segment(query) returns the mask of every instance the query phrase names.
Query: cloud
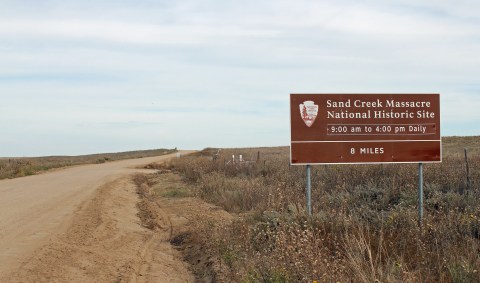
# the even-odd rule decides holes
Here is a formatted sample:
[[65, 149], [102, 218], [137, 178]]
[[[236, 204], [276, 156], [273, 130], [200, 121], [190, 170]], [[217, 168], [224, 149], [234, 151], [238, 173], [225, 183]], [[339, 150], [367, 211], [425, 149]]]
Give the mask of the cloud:
[[136, 23], [129, 23], [109, 21], [85, 20], [17, 20], [12, 19], [0, 21], [0, 36], [8, 39], [13, 38], [25, 38], [51, 40], [92, 40], [119, 43], [158, 45], [194, 45], [208, 42], [217, 39], [228, 40], [246, 38], [263, 38], [275, 35], [275, 32], [266, 30], [258, 30], [232, 26], [219, 26], [221, 27], [194, 25], [196, 26], [178, 25], [167, 25]]
[[[295, 92], [439, 92], [442, 96], [442, 123], [446, 128], [442, 131], [451, 135], [474, 134], [480, 130], [478, 93], [480, 66], [480, 20], [476, 12], [480, 7], [475, 1], [372, 1], [364, 0], [316, 1], [304, 0], [252, 1], [215, 1], [211, 0], [161, 1], [140, 0], [28, 1], [7, 1], [0, 1], [0, 119], [4, 135], [0, 142], [0, 155], [70, 154], [170, 146], [182, 147], [284, 145], [289, 143], [288, 94]], [[37, 146], [13, 141], [30, 139], [32, 134], [41, 140]], [[469, 123], [469, 130], [462, 126]]]

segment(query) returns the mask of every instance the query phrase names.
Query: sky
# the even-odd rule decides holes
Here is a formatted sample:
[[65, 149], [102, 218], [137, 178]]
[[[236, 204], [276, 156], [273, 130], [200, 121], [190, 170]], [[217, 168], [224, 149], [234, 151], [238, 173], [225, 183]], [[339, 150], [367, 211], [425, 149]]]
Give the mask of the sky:
[[443, 136], [480, 135], [480, 1], [404, 0], [339, 0], [333, 1], [287, 0], [240, 1], [222, 0], [0, 0], [0, 156], [70, 155], [158, 148], [200, 149], [207, 147], [240, 147], [288, 145], [290, 141], [289, 93], [441, 93], [441, 123]]

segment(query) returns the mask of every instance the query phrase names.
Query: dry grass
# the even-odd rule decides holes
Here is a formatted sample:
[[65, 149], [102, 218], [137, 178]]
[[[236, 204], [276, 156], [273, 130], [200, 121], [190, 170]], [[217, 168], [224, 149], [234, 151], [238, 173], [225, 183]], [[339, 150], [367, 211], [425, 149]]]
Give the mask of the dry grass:
[[467, 149], [469, 154], [476, 156], [480, 155], [479, 136], [460, 137], [454, 136], [452, 137], [446, 137], [442, 138], [444, 155], [450, 156], [463, 157], [464, 155], [464, 149]]
[[[195, 195], [239, 216], [231, 225], [213, 227], [206, 219], [198, 231], [210, 240], [205, 244], [219, 259], [223, 268], [218, 277], [220, 281], [245, 282], [372, 282], [480, 282], [480, 205], [478, 201], [480, 194], [480, 159], [479, 152], [480, 139], [468, 137], [463, 146], [461, 138], [447, 138], [444, 142], [445, 160], [440, 164], [424, 164], [425, 192], [425, 213], [423, 229], [417, 226], [417, 164], [317, 166], [312, 169], [313, 217], [305, 216], [305, 169], [301, 166], [289, 166], [288, 148], [229, 149], [220, 151], [220, 156], [213, 160], [212, 155], [216, 150], [210, 149], [193, 157], [182, 157], [165, 166], [181, 173], [192, 186]], [[467, 189], [463, 148], [468, 145], [470, 151], [471, 187]], [[228, 163], [233, 153], [256, 162], [240, 164]], [[255, 160], [259, 151], [261, 159]]]
[[156, 149], [154, 150], [132, 151], [127, 152], [111, 153], [97, 154], [77, 156], [58, 156], [23, 158], [0, 158], [0, 179], [13, 178], [37, 174], [39, 172], [46, 171], [54, 168], [58, 168], [76, 165], [86, 164], [103, 163], [116, 160], [128, 159], [162, 155], [175, 152], [177, 150], [165, 149]]

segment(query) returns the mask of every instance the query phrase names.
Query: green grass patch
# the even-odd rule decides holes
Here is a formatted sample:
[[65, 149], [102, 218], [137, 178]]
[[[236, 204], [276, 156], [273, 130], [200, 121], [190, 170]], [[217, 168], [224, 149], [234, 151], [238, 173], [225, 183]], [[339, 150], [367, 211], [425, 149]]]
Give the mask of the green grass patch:
[[177, 188], [172, 188], [162, 191], [159, 195], [163, 197], [172, 198], [180, 198], [187, 197], [191, 196], [191, 192], [186, 188], [182, 187], [175, 187]]

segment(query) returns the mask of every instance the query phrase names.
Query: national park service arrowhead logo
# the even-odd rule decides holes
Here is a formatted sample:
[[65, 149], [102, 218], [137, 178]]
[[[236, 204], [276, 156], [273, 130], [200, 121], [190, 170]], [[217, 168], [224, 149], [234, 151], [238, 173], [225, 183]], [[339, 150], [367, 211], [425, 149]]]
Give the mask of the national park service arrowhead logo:
[[301, 116], [303, 120], [307, 127], [311, 127], [313, 124], [317, 116], [318, 112], [318, 105], [315, 105], [313, 101], [304, 101], [304, 103], [299, 105], [300, 111]]

